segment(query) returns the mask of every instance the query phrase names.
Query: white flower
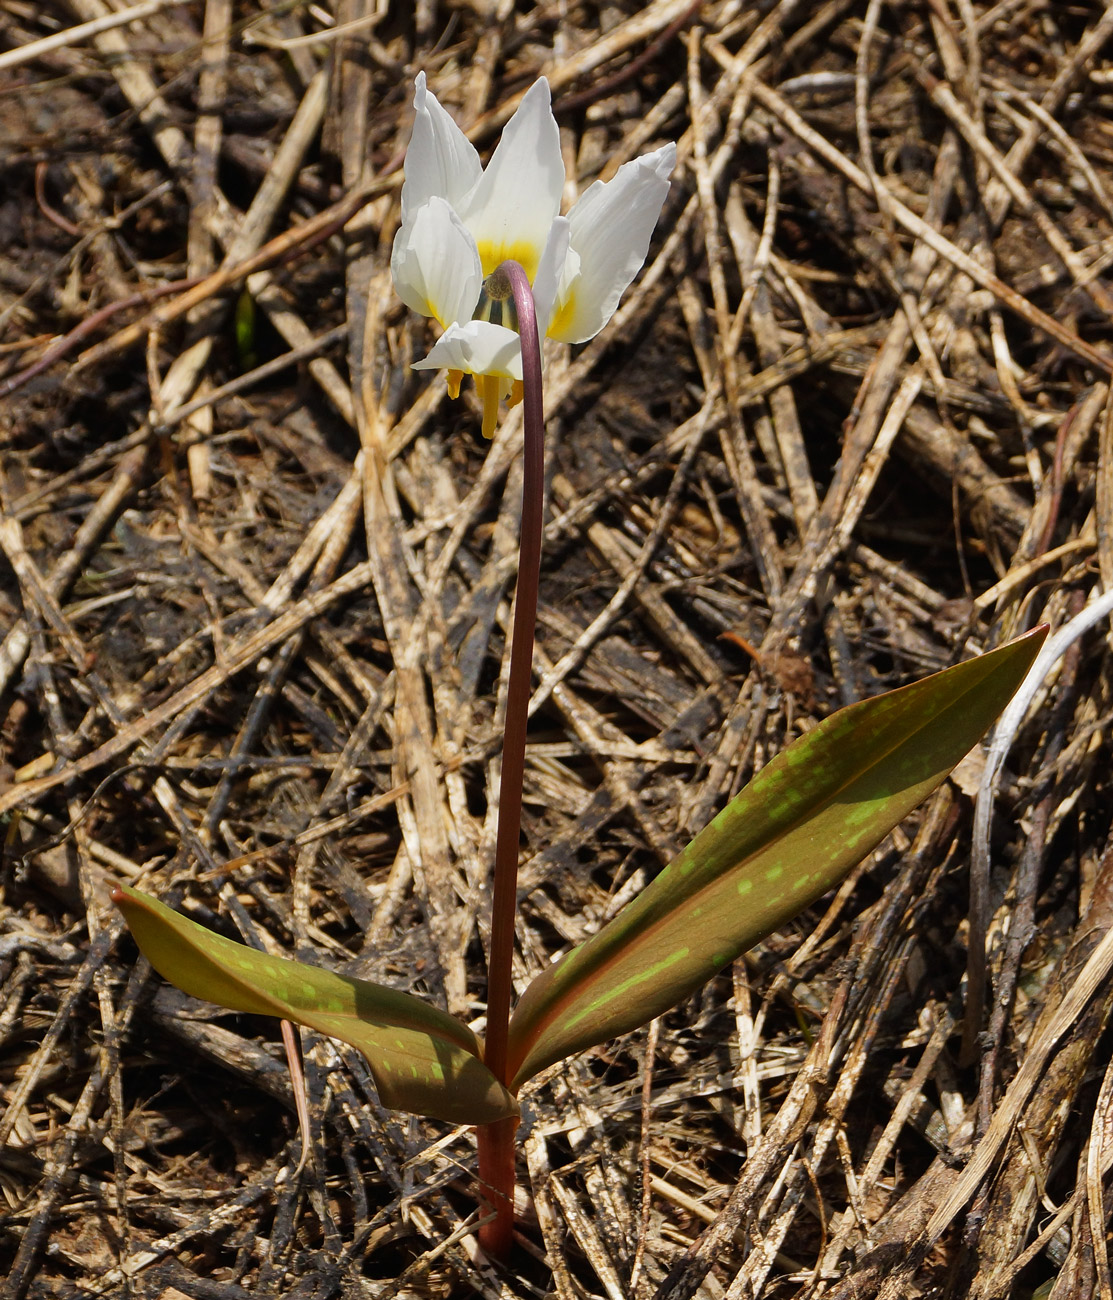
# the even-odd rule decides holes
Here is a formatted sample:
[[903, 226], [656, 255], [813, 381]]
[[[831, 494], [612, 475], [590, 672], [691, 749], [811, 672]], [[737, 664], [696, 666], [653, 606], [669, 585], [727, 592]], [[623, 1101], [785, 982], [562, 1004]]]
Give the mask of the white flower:
[[414, 311], [437, 320], [444, 333], [417, 369], [448, 369], [450, 393], [457, 397], [463, 372], [475, 374], [483, 403], [485, 437], [494, 433], [499, 397], [520, 397], [521, 352], [512, 312], [483, 295], [484, 281], [504, 259], [518, 260], [532, 283], [540, 334], [569, 344], [587, 341], [603, 328], [644, 261], [676, 158], [673, 143], [622, 166], [609, 182], [594, 182], [565, 217], [558, 215], [566, 176], [547, 81], [542, 77], [528, 90], [484, 170], [477, 152], [427, 87], [423, 72], [416, 78], [414, 127], [405, 162], [401, 227], [393, 245], [391, 269], [398, 294]]

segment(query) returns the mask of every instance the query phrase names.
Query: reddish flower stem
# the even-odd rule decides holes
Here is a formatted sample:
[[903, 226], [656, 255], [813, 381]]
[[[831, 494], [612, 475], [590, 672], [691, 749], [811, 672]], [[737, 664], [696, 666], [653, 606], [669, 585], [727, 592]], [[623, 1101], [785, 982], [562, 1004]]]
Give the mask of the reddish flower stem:
[[480, 1191], [485, 1204], [484, 1214], [494, 1213], [495, 1217], [481, 1225], [479, 1232], [479, 1242], [486, 1254], [494, 1259], [506, 1260], [513, 1246], [516, 1134], [518, 1117], [512, 1117], [477, 1127]]
[[[497, 1079], [507, 1084], [508, 1033], [512, 987], [512, 965], [525, 753], [540, 568], [544, 483], [544, 430], [540, 344], [534, 303], [527, 275], [517, 262], [505, 261], [498, 269], [509, 278], [517, 313], [523, 368], [523, 498], [518, 575], [514, 606], [510, 666], [506, 700], [493, 885], [491, 941], [489, 962], [485, 1062]], [[483, 1191], [497, 1217], [480, 1230], [480, 1243], [489, 1254], [505, 1259], [512, 1245], [516, 1117], [478, 1128], [479, 1165]]]

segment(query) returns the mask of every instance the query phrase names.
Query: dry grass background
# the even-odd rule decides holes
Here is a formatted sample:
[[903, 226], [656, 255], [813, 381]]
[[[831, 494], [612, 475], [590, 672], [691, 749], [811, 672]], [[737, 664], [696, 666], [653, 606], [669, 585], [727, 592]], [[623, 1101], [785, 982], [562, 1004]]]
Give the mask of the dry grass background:
[[[133, 880], [233, 935], [420, 991], [481, 1024], [498, 714], [519, 505], [516, 417], [483, 446], [474, 406], [407, 367], [431, 340], [392, 295], [387, 268], [418, 69], [484, 151], [536, 74], [550, 76], [573, 193], [631, 156], [676, 138], [681, 159], [646, 271], [603, 336], [548, 366], [549, 506], [524, 836], [517, 976], [522, 980], [610, 916], [785, 741], [833, 709], [987, 647], [1042, 618], [1062, 625], [1113, 584], [1113, 424], [1107, 410], [1113, 225], [1113, 11], [1096, 2], [621, 0], [137, 4], [128, 23], [73, 30], [125, 7], [106, 0], [1, 0], [0, 257], [1, 756], [6, 843], [0, 910], [0, 1291], [6, 1299], [107, 1295], [224, 1300], [250, 1296], [951, 1297], [1112, 1297], [1106, 1240], [1113, 1120], [1109, 727], [1111, 668], [1104, 620], [1069, 649], [1008, 751], [987, 857], [973, 840], [974, 761], [827, 900], [656, 1025], [561, 1068], [528, 1096], [521, 1251], [505, 1270], [474, 1256], [473, 1135], [383, 1111], [356, 1053], [302, 1035], [314, 1150], [304, 1166], [276, 1025], [196, 1005], [150, 977], [105, 897], [114, 879]], [[985, 930], [991, 997], [963, 1052], [967, 949]]]

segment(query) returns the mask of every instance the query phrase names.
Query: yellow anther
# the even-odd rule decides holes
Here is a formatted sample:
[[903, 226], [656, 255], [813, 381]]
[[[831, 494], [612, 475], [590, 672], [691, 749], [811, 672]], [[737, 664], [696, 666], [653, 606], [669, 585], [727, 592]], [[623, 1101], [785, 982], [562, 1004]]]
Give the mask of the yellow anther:
[[499, 400], [500, 376], [488, 374], [479, 374], [475, 377], [482, 404], [482, 434], [487, 440], [493, 437], [497, 423]]

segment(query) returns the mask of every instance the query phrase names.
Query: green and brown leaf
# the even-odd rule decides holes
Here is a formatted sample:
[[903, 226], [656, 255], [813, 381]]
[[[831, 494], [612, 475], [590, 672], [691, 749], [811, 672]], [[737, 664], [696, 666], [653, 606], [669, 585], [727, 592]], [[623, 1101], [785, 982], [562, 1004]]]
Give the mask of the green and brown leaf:
[[738, 955], [774, 931], [831, 888], [938, 785], [985, 732], [1021, 682], [1046, 637], [1042, 627], [997, 650], [914, 683], [836, 712], [770, 762], [643, 892], [598, 934], [565, 956], [532, 983], [516, 1009], [510, 1028], [511, 1086], [515, 1089], [547, 1065], [639, 1026], [678, 1003]]
[[275, 1016], [306, 1026], [356, 1047], [367, 1057], [384, 1105], [455, 1123], [486, 1123], [518, 1113], [516, 1102], [482, 1062], [480, 1042], [464, 1024], [411, 994], [258, 951], [215, 934], [129, 886], [121, 886], [113, 895], [144, 955], [162, 976], [188, 994], [242, 1012]]

